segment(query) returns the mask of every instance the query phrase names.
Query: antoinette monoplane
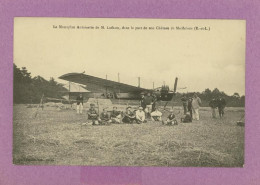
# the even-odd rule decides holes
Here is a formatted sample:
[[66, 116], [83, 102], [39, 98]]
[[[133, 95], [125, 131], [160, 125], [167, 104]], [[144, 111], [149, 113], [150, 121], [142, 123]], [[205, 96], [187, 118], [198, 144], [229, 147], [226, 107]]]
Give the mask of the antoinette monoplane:
[[140, 85], [140, 77], [139, 80], [139, 85], [137, 86], [130, 85], [122, 83], [101, 78], [92, 76], [82, 73], [69, 73], [61, 76], [59, 78], [67, 81], [85, 85], [88, 91], [91, 91], [87, 93], [86, 92], [87, 97], [101, 98], [118, 99], [136, 100], [140, 100], [142, 94], [150, 93], [155, 95], [158, 101], [164, 101], [168, 102], [172, 100], [173, 97], [176, 93], [178, 78], [175, 78], [174, 87], [173, 91], [167, 85], [163, 85], [160, 87], [155, 88], [151, 89], [141, 88]]

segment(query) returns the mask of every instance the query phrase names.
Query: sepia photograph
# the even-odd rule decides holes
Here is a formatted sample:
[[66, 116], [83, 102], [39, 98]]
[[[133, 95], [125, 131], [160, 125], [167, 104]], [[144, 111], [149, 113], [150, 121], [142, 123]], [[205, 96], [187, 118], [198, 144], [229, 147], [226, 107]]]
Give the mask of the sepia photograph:
[[64, 165], [97, 166], [147, 166], [170, 167], [243, 167], [245, 148], [245, 70], [246, 20], [202, 19], [148, 19], [114, 18], [71, 18], [39, 17], [15, 17], [14, 22], [13, 75], [13, 165]]

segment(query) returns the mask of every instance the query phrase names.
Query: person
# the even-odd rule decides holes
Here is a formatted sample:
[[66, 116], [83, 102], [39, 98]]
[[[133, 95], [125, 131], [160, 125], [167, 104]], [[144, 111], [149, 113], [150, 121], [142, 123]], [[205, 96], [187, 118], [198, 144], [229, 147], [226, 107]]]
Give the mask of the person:
[[82, 114], [83, 110], [83, 97], [81, 93], [79, 96], [78, 95], [76, 99], [77, 105], [77, 109], [76, 107], [77, 111], [77, 114]]
[[155, 106], [155, 112], [154, 110], [151, 114], [151, 117], [152, 121], [161, 121], [161, 118], [162, 114]]
[[106, 125], [112, 122], [110, 118], [110, 115], [108, 113], [106, 108], [104, 108], [103, 111], [100, 116], [99, 120], [99, 124], [104, 125]]
[[131, 107], [127, 107], [126, 111], [122, 120], [122, 122], [127, 123], [133, 123], [135, 120], [135, 115], [132, 110]]
[[171, 110], [169, 116], [167, 118], [166, 122], [163, 122], [163, 124], [170, 125], [178, 125], [178, 123], [174, 114], [173, 110]]
[[187, 107], [188, 111], [190, 113], [191, 119], [193, 115], [192, 114], [192, 97], [189, 97], [188, 99], [188, 103]]
[[199, 119], [199, 109], [201, 105], [201, 99], [198, 97], [196, 93], [195, 92], [193, 98], [192, 103], [193, 117], [193, 119], [198, 121]]
[[152, 97], [153, 99], [152, 104], [152, 108], [151, 112], [154, 112], [156, 107], [157, 98], [155, 94], [153, 94]]
[[136, 121], [139, 125], [140, 124], [145, 122], [145, 114], [142, 107], [140, 106], [138, 110], [135, 112]]
[[144, 111], [146, 107], [146, 106], [144, 101], [145, 97], [143, 93], [141, 95], [140, 105], [143, 109]]
[[216, 118], [216, 112], [217, 104], [217, 100], [214, 98], [212, 99], [211, 100], [209, 103], [210, 108], [211, 106], [212, 114], [212, 118]]
[[99, 116], [95, 108], [95, 105], [94, 104], [90, 104], [90, 109], [88, 111], [88, 119], [91, 120], [93, 125], [97, 125], [98, 123]]
[[224, 111], [226, 104], [226, 102], [224, 98], [220, 96], [217, 101], [217, 105], [219, 113], [219, 117], [222, 118], [224, 115]]
[[148, 92], [146, 97], [144, 98], [144, 102], [146, 106], [145, 112], [147, 113], [147, 118], [149, 115], [149, 118], [152, 110], [152, 106], [153, 98], [149, 92]]
[[192, 117], [191, 117], [189, 112], [188, 111], [182, 119], [181, 117], [181, 122], [186, 123], [188, 123], [192, 122]]
[[184, 93], [181, 99], [183, 106], [184, 112], [184, 116], [187, 112], [187, 110], [188, 100], [185, 94]]
[[120, 111], [117, 111], [117, 107], [113, 107], [113, 112], [112, 110], [111, 114], [110, 118], [111, 116], [111, 121], [114, 123], [121, 123], [121, 115]]

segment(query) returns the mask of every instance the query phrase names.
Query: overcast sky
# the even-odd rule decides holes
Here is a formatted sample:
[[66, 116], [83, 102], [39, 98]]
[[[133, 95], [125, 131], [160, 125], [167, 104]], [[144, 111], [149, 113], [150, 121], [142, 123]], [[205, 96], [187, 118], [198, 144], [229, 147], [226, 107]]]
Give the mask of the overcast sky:
[[[188, 87], [184, 90], [178, 90], [182, 92], [202, 91], [208, 88], [212, 89], [217, 88], [225, 92], [230, 95], [237, 91], [240, 95], [245, 94], [245, 21], [226, 20], [181, 20], [127, 19], [81, 19], [43, 18], [16, 18], [14, 30], [14, 63], [19, 67], [25, 67], [31, 72], [33, 76], [39, 75], [47, 79], [54, 77], [55, 79], [64, 74], [72, 72], [81, 72], [85, 71], [87, 74], [103, 78], [107, 75], [108, 79], [117, 81], [117, 73], [120, 73], [120, 81], [132, 85], [138, 85], [138, 77], [141, 76], [141, 86], [147, 88], [152, 88], [153, 81], [156, 87], [161, 86], [164, 81], [173, 88], [175, 76], [179, 78], [179, 82], [178, 87]], [[155, 27], [155, 30], [122, 30], [106, 29], [100, 30], [53, 28], [53, 25], [74, 26], [112, 26]], [[156, 26], [173, 28], [177, 26], [192, 27], [197, 26], [201, 27], [206, 26], [211, 31], [178, 30], [157, 30]], [[66, 81], [58, 80], [59, 82], [66, 83]]]

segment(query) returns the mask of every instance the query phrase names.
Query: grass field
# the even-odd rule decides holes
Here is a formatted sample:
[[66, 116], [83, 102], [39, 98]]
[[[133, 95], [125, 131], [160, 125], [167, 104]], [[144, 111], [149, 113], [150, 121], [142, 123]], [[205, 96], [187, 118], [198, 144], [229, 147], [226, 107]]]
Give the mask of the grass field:
[[[109, 126], [102, 126], [82, 125], [87, 119], [86, 113], [82, 115], [76, 115], [75, 110], [59, 110], [53, 107], [47, 107], [43, 110], [39, 110], [39, 114], [34, 118], [36, 108], [27, 108], [26, 105], [14, 105], [13, 138], [13, 163], [21, 165], [80, 165], [103, 166], [183, 166], [224, 167], [242, 167], [244, 163], [244, 127], [236, 126], [236, 121], [240, 119], [244, 112], [244, 108], [227, 108], [225, 118], [212, 120], [209, 108], [202, 108], [200, 112], [202, 120], [191, 123], [181, 123], [176, 126], [165, 126], [158, 122], [149, 121], [144, 124], [113, 124]], [[165, 117], [169, 113], [163, 113]], [[175, 112], [180, 108], [176, 107]], [[176, 117], [180, 118], [180, 114]]]

